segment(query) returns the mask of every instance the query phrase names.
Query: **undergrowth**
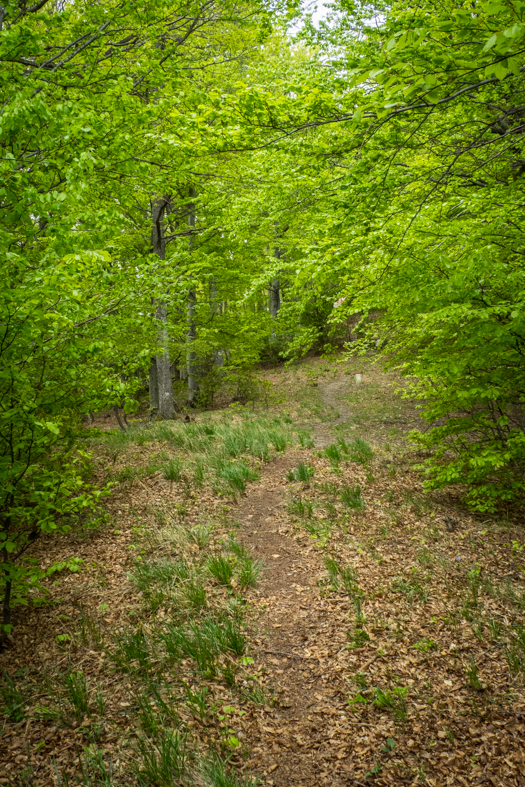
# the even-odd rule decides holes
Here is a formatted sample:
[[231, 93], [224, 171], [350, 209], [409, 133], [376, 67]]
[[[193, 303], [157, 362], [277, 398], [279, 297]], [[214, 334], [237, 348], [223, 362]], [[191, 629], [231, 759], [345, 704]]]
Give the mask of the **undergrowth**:
[[[96, 617], [83, 612], [63, 636], [64, 666], [42, 671], [38, 685], [29, 687], [23, 678], [6, 675], [0, 685], [0, 710], [11, 722], [27, 724], [33, 719], [76, 732], [84, 739], [84, 747], [76, 763], [54, 765], [56, 785], [104, 785], [108, 787], [162, 787], [200, 784], [230, 787], [254, 787], [257, 781], [248, 774], [240, 777], [229, 762], [232, 755], [239, 756], [241, 745], [232, 713], [241, 701], [268, 705], [272, 700], [260, 676], [252, 671], [246, 628], [249, 609], [242, 590], [256, 585], [262, 566], [232, 534], [224, 536], [224, 524], [208, 521], [189, 527], [175, 515], [166, 519], [155, 529], [144, 529], [136, 536], [139, 553], [130, 578], [141, 595], [142, 606], [133, 610], [128, 624], [110, 629]], [[82, 652], [97, 653], [105, 664], [103, 679], [94, 679], [77, 666]], [[123, 723], [133, 732], [121, 738], [118, 752], [99, 748], [97, 742], [112, 729], [117, 735]], [[116, 717], [111, 685], [116, 682], [121, 688], [120, 710]]]
[[[209, 483], [216, 494], [234, 498], [245, 493], [247, 483], [258, 479], [260, 464], [268, 462], [273, 454], [283, 452], [294, 439], [294, 430], [288, 418], [264, 417], [243, 412], [235, 415], [235, 421], [230, 417], [212, 417], [203, 413], [197, 421], [188, 423], [183, 421], [153, 422], [131, 425], [127, 431], [105, 435], [101, 443], [91, 439], [90, 444], [111, 462], [109, 468], [116, 482], [130, 484], [159, 472], [172, 486], [176, 484], [187, 492]], [[141, 446], [150, 452], [146, 464], [133, 448]], [[304, 446], [307, 433], [301, 432], [298, 439]], [[117, 461], [120, 466], [114, 470]]]

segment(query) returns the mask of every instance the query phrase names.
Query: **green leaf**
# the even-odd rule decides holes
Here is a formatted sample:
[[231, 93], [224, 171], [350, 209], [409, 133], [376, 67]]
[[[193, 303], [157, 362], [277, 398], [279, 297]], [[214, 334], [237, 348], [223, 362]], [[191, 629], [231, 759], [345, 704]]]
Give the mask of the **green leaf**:
[[484, 46], [482, 51], [485, 52], [491, 49], [496, 44], [497, 40], [497, 34], [493, 34], [487, 41]]

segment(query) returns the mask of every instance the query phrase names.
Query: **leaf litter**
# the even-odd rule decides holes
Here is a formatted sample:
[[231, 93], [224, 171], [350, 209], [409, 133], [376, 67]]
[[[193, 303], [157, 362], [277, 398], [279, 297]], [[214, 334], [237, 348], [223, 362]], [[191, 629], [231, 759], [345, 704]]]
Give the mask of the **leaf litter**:
[[[355, 434], [325, 422], [315, 429], [316, 447], [287, 449], [259, 466], [259, 476], [236, 501], [207, 484], [197, 488], [165, 479], [159, 471], [118, 485], [108, 503], [109, 526], [78, 541], [61, 538], [62, 560], [78, 554], [84, 560], [81, 573], [62, 572], [50, 582], [47, 602], [21, 611], [12, 645], [1, 654], [3, 715], [0, 744], [0, 784], [32, 785], [85, 784], [130, 785], [172, 783], [176, 771], [180, 783], [220, 783], [218, 773], [250, 783], [253, 773], [267, 785], [429, 784], [433, 787], [461, 784], [525, 785], [525, 668], [523, 532], [513, 520], [484, 522], [462, 508], [455, 493], [423, 495], [420, 478], [410, 470], [410, 454], [376, 440], [373, 457], [357, 462], [344, 453], [338, 462], [326, 454], [328, 438], [350, 442]], [[240, 590], [242, 555], [263, 568], [258, 580]], [[223, 582], [208, 572], [209, 557], [220, 555], [233, 571]], [[136, 465], [145, 465], [159, 445], [131, 448]], [[231, 631], [230, 645], [218, 643], [220, 626]], [[48, 560], [44, 541], [38, 559]], [[171, 757], [167, 771], [158, 765]]]

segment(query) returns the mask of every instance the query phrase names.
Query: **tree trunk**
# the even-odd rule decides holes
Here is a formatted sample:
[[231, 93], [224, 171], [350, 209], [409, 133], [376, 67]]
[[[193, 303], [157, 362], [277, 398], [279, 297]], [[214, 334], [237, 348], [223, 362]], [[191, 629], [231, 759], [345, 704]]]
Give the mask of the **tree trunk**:
[[[158, 412], [163, 419], [173, 419], [175, 410], [174, 405], [172, 380], [170, 372], [169, 339], [167, 320], [167, 306], [165, 302], [156, 301], [156, 318], [158, 322], [158, 330], [157, 343], [160, 349], [156, 356], [156, 369], [158, 400]], [[152, 249], [161, 262], [165, 260], [165, 241], [163, 227], [163, 219], [164, 213], [169, 203], [169, 199], [163, 198], [152, 202]]]
[[122, 432], [126, 432], [128, 430], [127, 429], [122, 420], [120, 416], [119, 407], [118, 405], [114, 405], [113, 408], [112, 408], [115, 414], [119, 427]]
[[280, 306], [280, 286], [278, 278], [272, 278], [269, 289], [269, 308], [270, 314], [273, 319], [277, 319]]
[[149, 372], [149, 391], [150, 411], [151, 415], [155, 415], [157, 413], [159, 405], [158, 379], [157, 374], [157, 364], [156, 357], [152, 357]]
[[[269, 290], [269, 308], [270, 314], [273, 319], [277, 319], [280, 307], [281, 298], [280, 297], [280, 283], [278, 277], [273, 277], [270, 283]], [[273, 255], [276, 260], [282, 259], [282, 251], [275, 245]]]
[[171, 371], [172, 379], [175, 381], [179, 381], [181, 378], [181, 372], [178, 363], [179, 363], [178, 359], [177, 361], [172, 363], [171, 367]]
[[[195, 406], [199, 390], [197, 369], [196, 362], [197, 357], [194, 348], [197, 333], [195, 319], [196, 293], [195, 288], [191, 287], [188, 293], [187, 308], [187, 323], [188, 327], [187, 336], [188, 344], [187, 348], [188, 398], [188, 405]], [[195, 207], [192, 202], [189, 206], [188, 223], [189, 228], [195, 227], [196, 222], [195, 211]], [[195, 189], [190, 185], [189, 193], [190, 198], [195, 197]], [[188, 242], [188, 247], [191, 252], [192, 246], [192, 237], [190, 234]]]
[[199, 390], [196, 363], [196, 354], [193, 348], [196, 337], [195, 308], [196, 302], [196, 293], [194, 288], [191, 288], [188, 293], [187, 311], [188, 329], [187, 335], [188, 341], [187, 359], [188, 401], [191, 407], [195, 405]]
[[171, 372], [171, 367], [169, 353], [169, 337], [167, 323], [167, 308], [166, 303], [158, 302], [156, 316], [160, 323], [158, 338], [158, 343], [164, 350], [156, 356], [159, 407], [158, 412], [163, 419], [172, 419], [175, 413]]

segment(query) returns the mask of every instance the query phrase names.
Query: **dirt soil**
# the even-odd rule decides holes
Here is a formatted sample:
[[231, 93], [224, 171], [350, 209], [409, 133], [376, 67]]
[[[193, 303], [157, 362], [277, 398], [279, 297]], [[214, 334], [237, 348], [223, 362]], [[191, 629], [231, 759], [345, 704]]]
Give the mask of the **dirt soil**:
[[[525, 611], [523, 527], [511, 519], [482, 519], [463, 509], [457, 489], [436, 496], [423, 495], [421, 479], [411, 468], [404, 435], [420, 421], [414, 403], [396, 399], [392, 393], [392, 376], [368, 364], [362, 386], [356, 389], [354, 369], [313, 359], [289, 373], [278, 370], [267, 372], [276, 393], [272, 410], [292, 414], [296, 422], [313, 430], [314, 447], [289, 450], [266, 465], [261, 478], [229, 512], [240, 521], [239, 538], [265, 566], [263, 580], [247, 595], [253, 609], [249, 652], [276, 702], [252, 709], [236, 723], [243, 750], [232, 759], [241, 772], [258, 774], [262, 784], [272, 787], [316, 787], [320, 785], [488, 785], [516, 787], [525, 785], [525, 633], [523, 657], [518, 644]], [[64, 555], [82, 550], [87, 569], [57, 587], [60, 608], [31, 608], [22, 616], [14, 643], [0, 655], [0, 670], [12, 674], [62, 659], [55, 637], [63, 630], [59, 615], [75, 616], [82, 605], [97, 608], [111, 598], [108, 625], [125, 622], [137, 603], [127, 578], [135, 535], [130, 498], [117, 490], [110, 504], [118, 529], [83, 546], [64, 541]], [[0, 743], [0, 784], [27, 785], [20, 775], [32, 750], [35, 763], [76, 745], [70, 733], [25, 722], [20, 725], [5, 721]], [[365, 464], [347, 459], [334, 467], [322, 450], [340, 436], [366, 438], [374, 447], [375, 457]], [[132, 494], [151, 506], [161, 505], [172, 487], [158, 480], [136, 482]], [[290, 481], [288, 475], [302, 461], [313, 470], [310, 482]], [[327, 570], [326, 559], [341, 568], [350, 567], [353, 579], [348, 586]], [[511, 670], [509, 653], [523, 659], [523, 671]], [[345, 491], [363, 504], [344, 507]], [[50, 774], [48, 781], [35, 780], [34, 784], [59, 784]], [[218, 510], [220, 503], [209, 498], [209, 510]], [[306, 514], [297, 515], [298, 503], [306, 506]], [[47, 750], [38, 742], [47, 734]]]

